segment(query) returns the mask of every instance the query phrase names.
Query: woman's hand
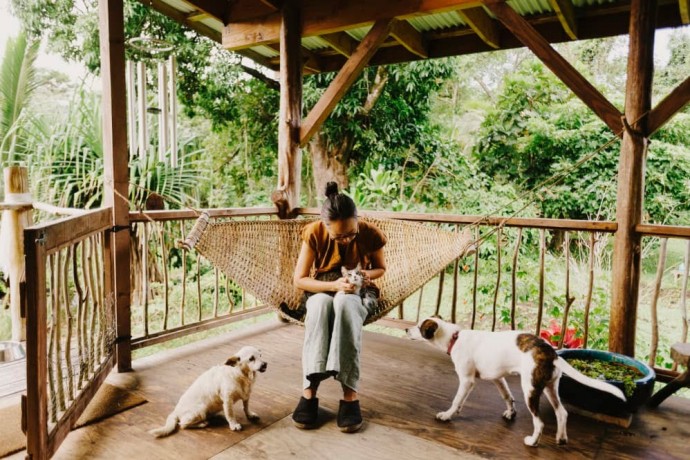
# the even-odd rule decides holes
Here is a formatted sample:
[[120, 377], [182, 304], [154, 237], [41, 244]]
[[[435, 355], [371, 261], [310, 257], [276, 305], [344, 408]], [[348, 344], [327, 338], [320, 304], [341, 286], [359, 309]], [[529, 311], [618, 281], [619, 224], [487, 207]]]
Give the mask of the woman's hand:
[[353, 293], [355, 288], [354, 284], [349, 283], [348, 279], [346, 277], [342, 277], [332, 282], [333, 290], [334, 291], [338, 292]]
[[369, 273], [365, 272], [367, 271], [362, 270], [361, 273], [363, 281], [362, 286], [364, 288], [370, 286], [372, 283]]

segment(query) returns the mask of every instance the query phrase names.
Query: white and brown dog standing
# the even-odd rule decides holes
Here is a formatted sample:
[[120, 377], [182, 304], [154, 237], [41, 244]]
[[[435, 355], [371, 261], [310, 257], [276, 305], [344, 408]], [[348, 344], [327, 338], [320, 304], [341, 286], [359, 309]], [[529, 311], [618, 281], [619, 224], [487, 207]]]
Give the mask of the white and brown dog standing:
[[407, 336], [412, 339], [424, 339], [450, 355], [459, 379], [459, 388], [450, 408], [435, 415], [438, 420], [447, 421], [459, 412], [474, 386], [476, 378], [493, 381], [506, 404], [506, 409], [502, 417], [512, 421], [516, 413], [513, 397], [504, 376], [519, 374], [526, 404], [532, 416], [534, 428], [532, 435], [524, 437], [524, 444], [537, 447], [544, 425], [538, 413], [540, 395], [544, 393], [554, 409], [557, 420], [557, 432], [556, 439], [559, 444], [567, 443], [566, 423], [567, 413], [560, 400], [558, 393], [559, 380], [563, 372], [580, 383], [612, 394], [625, 402], [625, 397], [621, 390], [612, 385], [583, 375], [556, 354], [554, 349], [542, 339], [532, 334], [518, 331], [493, 332], [469, 330], [461, 330], [458, 325], [446, 322], [439, 318], [435, 317], [423, 320], [417, 326], [407, 329]]
[[242, 429], [242, 425], [237, 421], [234, 414], [233, 405], [237, 400], [242, 400], [245, 414], [249, 421], [255, 421], [259, 419], [258, 415], [249, 410], [249, 400], [257, 372], [265, 372], [268, 363], [261, 360], [261, 352], [253, 347], [245, 346], [235, 355], [227, 359], [224, 365], [218, 365], [209, 369], [199, 376], [180, 398], [174, 410], [168, 417], [165, 426], [149, 432], [157, 437], [163, 437], [171, 434], [176, 430], [178, 425], [182, 428], [202, 428], [208, 425], [208, 418], [215, 413], [223, 412], [231, 430], [238, 431]]

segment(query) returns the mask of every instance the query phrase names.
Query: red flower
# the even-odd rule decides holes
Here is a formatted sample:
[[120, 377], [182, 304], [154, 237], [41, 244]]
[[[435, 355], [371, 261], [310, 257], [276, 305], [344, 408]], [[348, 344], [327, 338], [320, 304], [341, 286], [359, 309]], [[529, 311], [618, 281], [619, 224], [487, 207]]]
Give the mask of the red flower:
[[[554, 347], [558, 346], [561, 339], [561, 326], [556, 319], [551, 319], [548, 329], [544, 329], [540, 331], [540, 336]], [[583, 344], [583, 339], [579, 337], [576, 337], [576, 328], [571, 326], [566, 329], [565, 336], [562, 347], [571, 349], [574, 348], [582, 348]]]

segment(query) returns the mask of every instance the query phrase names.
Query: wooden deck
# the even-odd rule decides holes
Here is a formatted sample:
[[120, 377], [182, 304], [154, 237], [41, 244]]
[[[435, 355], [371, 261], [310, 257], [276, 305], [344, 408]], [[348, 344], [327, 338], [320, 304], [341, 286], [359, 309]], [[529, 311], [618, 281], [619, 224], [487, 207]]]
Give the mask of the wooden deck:
[[[150, 402], [95, 424], [72, 432], [56, 454], [57, 459], [117, 459], [144, 458], [148, 460], [173, 458], [200, 459], [298, 458], [403, 459], [460, 457], [465, 458], [579, 458], [616, 459], [688, 458], [687, 441], [690, 435], [690, 401], [672, 397], [656, 411], [641, 411], [628, 429], [602, 424], [571, 413], [568, 428], [570, 444], [558, 447], [554, 442], [555, 419], [548, 403], [541, 401], [546, 425], [540, 448], [527, 448], [521, 441], [531, 430], [531, 423], [516, 379], [508, 379], [518, 402], [518, 418], [510, 424], [502, 420], [503, 403], [492, 383], [479, 381], [461, 414], [449, 423], [436, 422], [433, 414], [447, 408], [456, 390], [457, 381], [449, 357], [426, 344], [369, 332], [365, 333], [362, 364], [361, 401], [366, 423], [362, 431], [355, 434], [341, 434], [334, 425], [340, 390], [334, 381], [324, 382], [320, 395], [323, 424], [318, 430], [304, 431], [294, 428], [289, 417], [300, 395], [302, 327], [267, 321], [244, 331], [231, 333], [135, 361], [134, 366], [140, 384], [137, 391]], [[261, 348], [268, 363], [268, 372], [259, 376], [251, 402], [253, 408], [262, 418], [258, 424], [247, 423], [242, 414], [238, 420], [245, 426], [242, 432], [230, 432], [222, 421], [206, 429], [182, 431], [168, 438], [155, 440], [146, 431], [161, 425], [183, 391], [199, 374], [212, 365], [220, 363], [243, 345], [252, 345]]]

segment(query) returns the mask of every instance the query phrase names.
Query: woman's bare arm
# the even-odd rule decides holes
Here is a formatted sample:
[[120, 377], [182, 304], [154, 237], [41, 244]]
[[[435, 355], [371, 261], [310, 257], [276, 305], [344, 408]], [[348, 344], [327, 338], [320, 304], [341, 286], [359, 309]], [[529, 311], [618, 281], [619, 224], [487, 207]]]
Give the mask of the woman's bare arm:
[[365, 270], [361, 271], [366, 275], [364, 276], [369, 280], [373, 280], [381, 277], [385, 274], [386, 266], [384, 252], [383, 248], [381, 248], [376, 251], [370, 255], [371, 267], [370, 269]]

